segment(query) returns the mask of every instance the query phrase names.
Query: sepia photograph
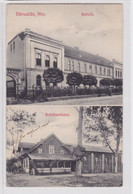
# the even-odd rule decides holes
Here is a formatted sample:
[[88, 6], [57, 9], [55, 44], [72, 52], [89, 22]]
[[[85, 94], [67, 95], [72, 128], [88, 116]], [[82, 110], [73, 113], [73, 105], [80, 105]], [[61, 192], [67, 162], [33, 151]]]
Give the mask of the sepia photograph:
[[33, 105], [37, 104], [46, 105], [109, 105], [111, 106], [116, 105], [121, 106], [123, 103], [123, 23], [123, 8], [122, 4], [7, 4], [6, 9], [6, 41], [7, 48], [6, 55], [6, 68], [7, 72], [6, 77], [6, 85], [7, 105], [28, 104]]
[[123, 187], [123, 141], [123, 108], [120, 106], [55, 106], [33, 106], [29, 107], [23, 105], [19, 106], [15, 106], [7, 106], [7, 119], [6, 124], [7, 128], [6, 133], [6, 183], [7, 187]]

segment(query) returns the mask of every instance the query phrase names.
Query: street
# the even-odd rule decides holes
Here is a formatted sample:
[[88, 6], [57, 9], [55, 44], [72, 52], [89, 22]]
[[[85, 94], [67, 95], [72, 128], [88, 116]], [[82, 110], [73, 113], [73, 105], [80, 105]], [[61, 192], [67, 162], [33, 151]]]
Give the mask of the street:
[[41, 104], [48, 105], [122, 105], [123, 103], [123, 99], [122, 95], [116, 95], [114, 96], [95, 97], [88, 98], [74, 99], [64, 100], [54, 101], [42, 102], [38, 103], [34, 103], [34, 104], [43, 105]]

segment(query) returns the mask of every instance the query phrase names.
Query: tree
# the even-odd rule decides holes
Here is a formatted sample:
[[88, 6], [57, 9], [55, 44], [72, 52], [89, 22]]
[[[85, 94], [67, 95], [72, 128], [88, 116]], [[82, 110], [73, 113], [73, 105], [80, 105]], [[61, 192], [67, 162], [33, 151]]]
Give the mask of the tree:
[[67, 79], [67, 83], [69, 86], [73, 86], [74, 88], [74, 93], [75, 91], [75, 86], [78, 86], [82, 83], [83, 79], [82, 75], [80, 73], [76, 72], [71, 72], [73, 73], [69, 73], [66, 78]]
[[[11, 147], [12, 147], [12, 153], [14, 153], [15, 158], [18, 149], [19, 143], [22, 139], [28, 135], [31, 135], [41, 127], [40, 125], [36, 126], [36, 112], [31, 114], [21, 109], [15, 110], [11, 108], [8, 109], [7, 120], [7, 145]], [[43, 124], [43, 126], [49, 124], [47, 123], [45, 124]]]
[[104, 78], [100, 80], [100, 84], [103, 86], [108, 87], [111, 85], [112, 85], [112, 79], [108, 78]]
[[122, 79], [115, 79], [112, 81], [112, 85], [116, 86], [116, 88], [119, 87], [123, 86], [122, 85]]
[[54, 90], [54, 86], [58, 83], [62, 82], [64, 79], [63, 73], [60, 69], [56, 68], [49, 68], [46, 70], [44, 70], [43, 77], [47, 87], [51, 82], [53, 84], [53, 88]]
[[97, 80], [95, 76], [89, 75], [84, 75], [83, 80], [83, 82], [81, 82], [85, 85], [83, 86], [89, 85], [89, 87], [93, 85], [96, 86], [97, 84]]
[[100, 143], [107, 147], [114, 153], [115, 157], [115, 172], [118, 172], [118, 168], [117, 163], [118, 165], [118, 156], [120, 149], [120, 144], [122, 140], [122, 132], [123, 128], [122, 124], [123, 112], [122, 107], [117, 107], [113, 106], [111, 107], [92, 107], [86, 108], [84, 120], [84, 136], [87, 142]]

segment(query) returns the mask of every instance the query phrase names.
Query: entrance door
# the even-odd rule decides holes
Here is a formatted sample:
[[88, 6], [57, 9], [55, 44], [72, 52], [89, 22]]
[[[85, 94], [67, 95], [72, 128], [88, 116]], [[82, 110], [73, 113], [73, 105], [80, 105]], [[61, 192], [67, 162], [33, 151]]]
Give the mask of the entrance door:
[[71, 163], [71, 172], [75, 172], [76, 170], [76, 163], [77, 162], [73, 161]]
[[16, 99], [16, 82], [12, 77], [8, 76], [7, 77], [7, 97], [15, 97]]

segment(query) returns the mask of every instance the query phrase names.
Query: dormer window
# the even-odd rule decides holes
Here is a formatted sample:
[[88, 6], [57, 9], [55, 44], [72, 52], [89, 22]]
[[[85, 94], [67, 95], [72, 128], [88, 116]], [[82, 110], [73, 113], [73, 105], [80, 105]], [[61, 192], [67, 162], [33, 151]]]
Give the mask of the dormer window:
[[54, 145], [49, 145], [49, 154], [54, 154]]
[[39, 155], [40, 154], [42, 153], [42, 149], [40, 147], [38, 150]]

